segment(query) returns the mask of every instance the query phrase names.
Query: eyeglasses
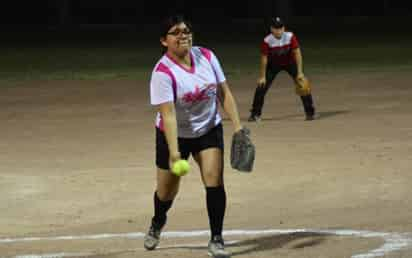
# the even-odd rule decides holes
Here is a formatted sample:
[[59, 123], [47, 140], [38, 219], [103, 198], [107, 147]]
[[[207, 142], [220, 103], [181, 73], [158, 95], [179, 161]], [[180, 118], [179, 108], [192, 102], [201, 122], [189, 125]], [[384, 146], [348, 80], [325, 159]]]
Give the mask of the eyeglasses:
[[181, 34], [183, 34], [187, 35], [192, 33], [191, 29], [186, 27], [187, 28], [182, 29], [184, 30], [178, 29], [176, 29], [172, 31], [167, 33], [167, 35], [177, 36]]

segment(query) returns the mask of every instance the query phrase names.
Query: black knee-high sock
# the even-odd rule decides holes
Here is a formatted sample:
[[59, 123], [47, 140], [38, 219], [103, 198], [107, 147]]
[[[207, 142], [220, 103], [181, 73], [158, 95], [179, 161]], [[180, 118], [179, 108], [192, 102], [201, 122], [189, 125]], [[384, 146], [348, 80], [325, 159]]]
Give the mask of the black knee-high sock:
[[313, 101], [312, 96], [310, 93], [309, 95], [303, 96], [301, 96], [302, 103], [304, 107], [304, 110], [307, 115], [314, 115], [315, 111], [313, 104]]
[[160, 200], [156, 192], [155, 191], [154, 196], [154, 215], [152, 219], [152, 224], [160, 229], [161, 228], [163, 227], [166, 222], [167, 216], [167, 212], [170, 208], [172, 206], [173, 200], [164, 201]]
[[212, 238], [217, 235], [222, 235], [223, 224], [226, 206], [226, 195], [225, 191], [224, 186], [219, 186], [217, 187], [206, 187], [207, 211], [208, 211], [209, 221], [211, 232], [211, 236]]

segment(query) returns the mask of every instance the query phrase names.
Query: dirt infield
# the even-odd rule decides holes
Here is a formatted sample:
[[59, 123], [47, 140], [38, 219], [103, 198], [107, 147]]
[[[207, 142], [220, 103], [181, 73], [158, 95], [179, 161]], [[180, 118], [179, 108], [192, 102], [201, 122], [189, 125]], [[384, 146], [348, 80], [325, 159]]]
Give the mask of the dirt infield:
[[[257, 157], [254, 173], [244, 174], [233, 171], [228, 164], [229, 141], [232, 131], [230, 123], [224, 119], [226, 147], [225, 179], [228, 195], [228, 205], [225, 222], [226, 238], [234, 257], [286, 257], [290, 258], [325, 257], [335, 258], [348, 257], [360, 258], [373, 257], [412, 257], [412, 178], [410, 171], [412, 164], [412, 89], [408, 86], [412, 76], [407, 73], [368, 73], [342, 72], [338, 74], [313, 76], [314, 96], [321, 119], [309, 122], [304, 121], [301, 105], [287, 76], [282, 73], [268, 94], [262, 122], [258, 124], [246, 123], [246, 119], [254, 88], [255, 78], [251, 76], [229, 82], [237, 99], [244, 124], [250, 128], [257, 150]], [[114, 257], [118, 258], [145, 257], [206, 257], [207, 236], [199, 230], [208, 230], [204, 193], [197, 168], [184, 178], [178, 198], [170, 212], [168, 224], [165, 230], [169, 237], [163, 240], [158, 250], [151, 252], [143, 251], [142, 235], [147, 229], [152, 212], [152, 199], [155, 182], [154, 149], [154, 121], [155, 111], [149, 104], [148, 82], [119, 81], [48, 81], [22, 82], [9, 87], [0, 88], [0, 257]]]

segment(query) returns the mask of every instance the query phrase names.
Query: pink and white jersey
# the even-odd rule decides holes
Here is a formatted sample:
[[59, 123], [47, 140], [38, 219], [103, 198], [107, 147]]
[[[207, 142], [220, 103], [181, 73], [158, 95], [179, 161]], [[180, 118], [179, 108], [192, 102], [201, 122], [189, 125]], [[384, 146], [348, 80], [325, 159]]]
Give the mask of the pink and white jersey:
[[261, 54], [268, 56], [268, 61], [270, 64], [281, 65], [286, 65], [291, 64], [296, 62], [292, 52], [292, 50], [298, 48], [299, 44], [297, 39], [295, 35], [291, 32], [284, 32], [279, 40], [271, 33], [265, 37], [261, 45]]
[[[160, 58], [153, 71], [150, 84], [151, 102], [152, 105], [157, 105], [168, 102], [174, 102], [176, 113], [178, 132], [178, 137], [187, 138], [193, 138], [201, 136], [220, 123], [222, 119], [218, 112], [217, 86], [226, 80], [220, 64], [213, 52], [205, 48], [199, 47], [191, 47], [190, 56], [192, 65], [190, 70], [183, 67], [166, 54]], [[159, 111], [156, 118], [156, 127], [163, 131], [163, 122]]]

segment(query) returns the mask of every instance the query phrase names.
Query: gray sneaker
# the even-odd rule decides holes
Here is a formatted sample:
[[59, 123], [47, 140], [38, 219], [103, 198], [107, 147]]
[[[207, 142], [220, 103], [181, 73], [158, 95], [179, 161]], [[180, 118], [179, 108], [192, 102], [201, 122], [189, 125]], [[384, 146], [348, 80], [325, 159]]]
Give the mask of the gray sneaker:
[[208, 255], [214, 258], [230, 258], [231, 256], [229, 252], [224, 249], [224, 242], [221, 236], [214, 236], [210, 241], [208, 245]]
[[161, 229], [157, 229], [157, 228], [152, 225], [154, 224], [152, 224], [147, 234], [145, 235], [144, 240], [144, 246], [146, 250], [154, 250], [157, 246], [159, 244], [160, 240]]
[[261, 121], [261, 117], [257, 115], [251, 114], [249, 118], [248, 117], [248, 122], [259, 122]]

